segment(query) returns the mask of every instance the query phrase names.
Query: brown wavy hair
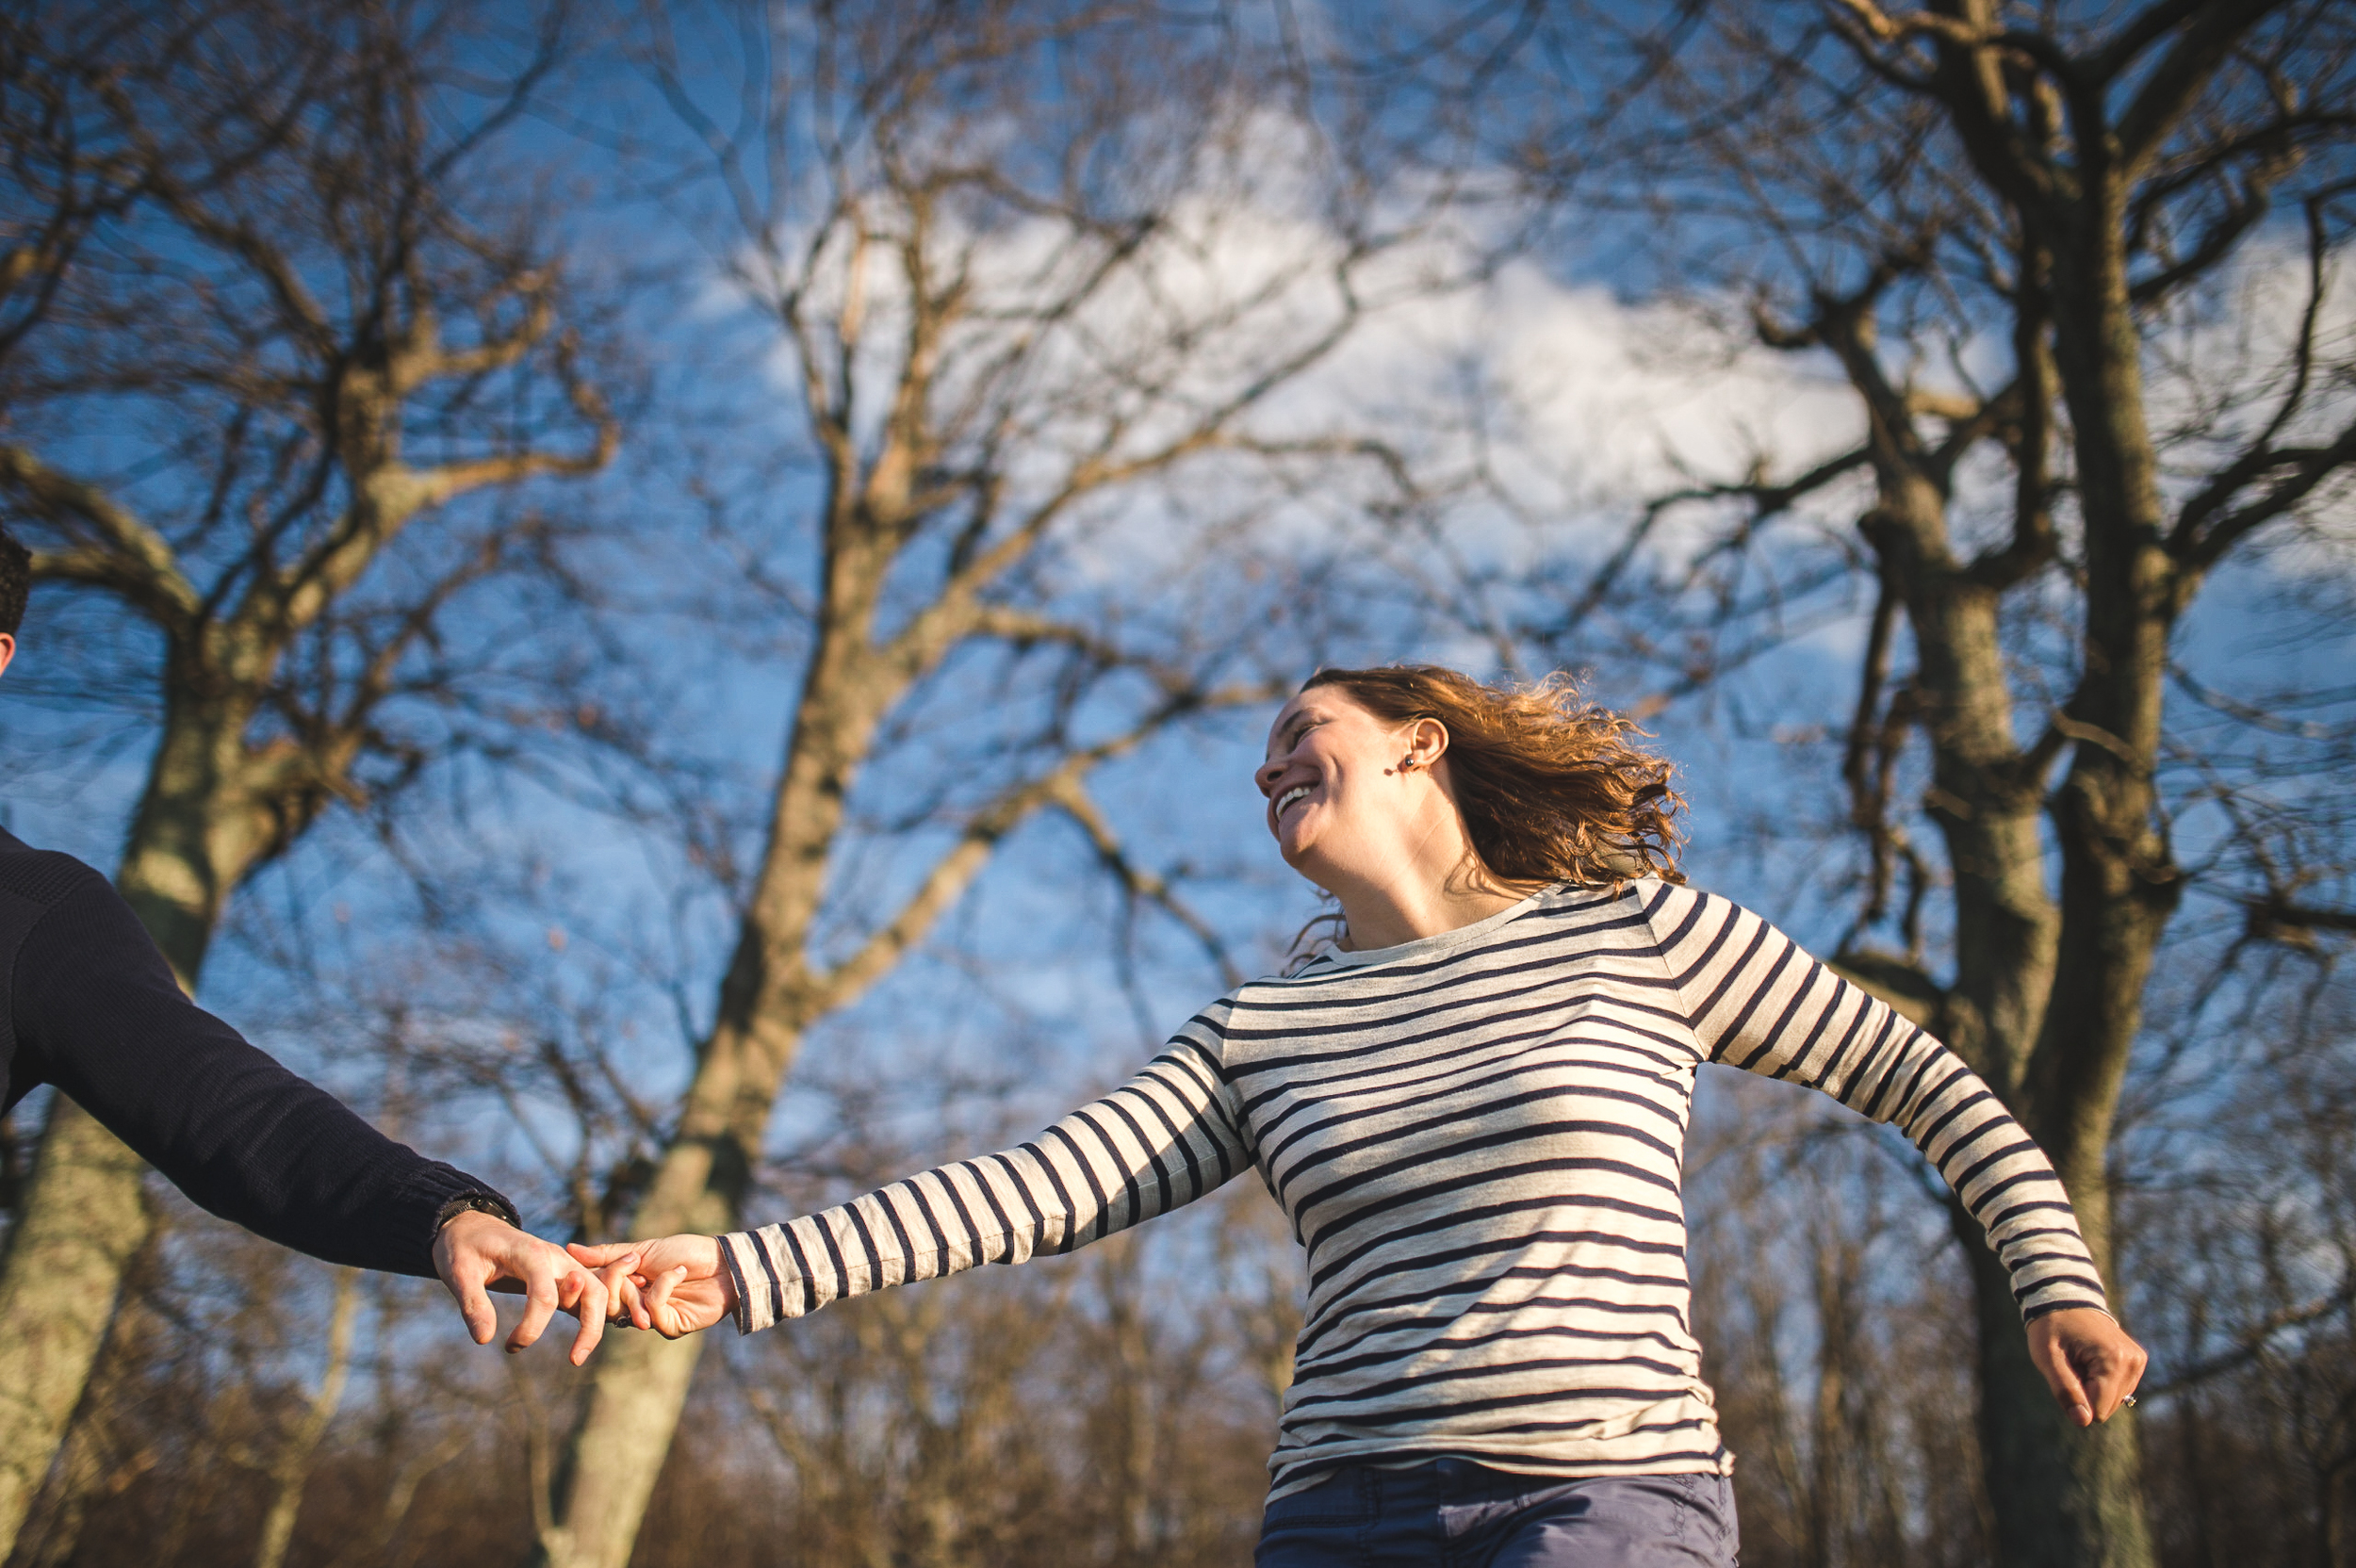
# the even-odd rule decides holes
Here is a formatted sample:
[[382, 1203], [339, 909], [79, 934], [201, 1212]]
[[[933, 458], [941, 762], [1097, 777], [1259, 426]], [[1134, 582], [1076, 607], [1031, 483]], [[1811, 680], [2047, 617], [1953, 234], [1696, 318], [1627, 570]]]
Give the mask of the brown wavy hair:
[[1449, 732], [1445, 761], [1475, 850], [1488, 874], [1509, 884], [1571, 883], [1614, 887], [1647, 874], [1680, 883], [1677, 814], [1687, 804], [1671, 784], [1671, 762], [1633, 743], [1650, 737], [1631, 721], [1585, 698], [1569, 677], [1559, 673], [1527, 685], [1484, 684], [1450, 668], [1398, 663], [1371, 669], [1320, 669], [1300, 690], [1336, 687], [1381, 718], [1397, 725], [1432, 717]]

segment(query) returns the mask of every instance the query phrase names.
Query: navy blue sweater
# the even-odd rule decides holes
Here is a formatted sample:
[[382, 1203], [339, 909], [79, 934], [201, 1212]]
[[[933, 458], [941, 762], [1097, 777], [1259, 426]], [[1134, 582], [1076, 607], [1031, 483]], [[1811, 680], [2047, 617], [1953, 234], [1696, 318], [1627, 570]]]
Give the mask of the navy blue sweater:
[[334, 1263], [430, 1278], [432, 1237], [446, 1216], [479, 1200], [515, 1220], [513, 1205], [486, 1184], [391, 1140], [324, 1090], [296, 1075], [188, 999], [135, 914], [102, 874], [68, 855], [34, 849], [0, 829], [0, 1062], [8, 1107], [42, 1082], [57, 1086], [205, 1210], [289, 1247]]

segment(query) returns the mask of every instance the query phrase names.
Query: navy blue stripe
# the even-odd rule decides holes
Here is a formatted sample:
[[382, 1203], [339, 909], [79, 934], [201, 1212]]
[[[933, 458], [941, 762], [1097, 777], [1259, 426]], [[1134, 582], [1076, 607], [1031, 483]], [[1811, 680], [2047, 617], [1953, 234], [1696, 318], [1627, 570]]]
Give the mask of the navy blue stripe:
[[809, 1258], [793, 1228], [789, 1226], [780, 1229], [793, 1258], [802, 1284], [802, 1315], [806, 1315], [818, 1308], [815, 1272]]
[[[757, 1233], [752, 1250], [759, 1260], [766, 1279], [770, 1297], [770, 1316], [773, 1321], [785, 1317], [783, 1282], [769, 1247]], [[733, 1256], [733, 1250], [723, 1246], [722, 1250], [725, 1255]]]

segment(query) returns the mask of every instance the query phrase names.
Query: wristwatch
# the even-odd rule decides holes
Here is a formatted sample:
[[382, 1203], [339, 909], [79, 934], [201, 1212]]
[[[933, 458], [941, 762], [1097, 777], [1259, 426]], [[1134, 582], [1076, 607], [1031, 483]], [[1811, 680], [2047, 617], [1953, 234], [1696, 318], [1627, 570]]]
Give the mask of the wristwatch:
[[495, 1194], [478, 1190], [455, 1197], [444, 1203], [436, 1215], [434, 1229], [434, 1234], [460, 1214], [469, 1212], [483, 1213], [520, 1229], [519, 1215], [508, 1201]]

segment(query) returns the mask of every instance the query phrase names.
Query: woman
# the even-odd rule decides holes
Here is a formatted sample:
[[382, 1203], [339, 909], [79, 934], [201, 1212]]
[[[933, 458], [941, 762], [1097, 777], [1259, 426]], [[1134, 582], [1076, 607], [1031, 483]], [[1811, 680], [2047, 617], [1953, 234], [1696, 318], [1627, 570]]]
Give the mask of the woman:
[[865, 1290], [1072, 1248], [1195, 1199], [1251, 1166], [1266, 1179], [1305, 1249], [1310, 1290], [1258, 1553], [1262, 1568], [1396, 1560], [1510, 1564], [1732, 1564], [1737, 1550], [1729, 1468], [1690, 1325], [1678, 1166], [1696, 1067], [1709, 1060], [1808, 1084], [1906, 1132], [1957, 1189], [2010, 1270], [2037, 1364], [2078, 1425], [2106, 1419], [2135, 1385], [2145, 1356], [2114, 1322], [2060, 1183], [2001, 1104], [1946, 1049], [1741, 907], [1678, 884], [1667, 764], [1630, 744], [1628, 725], [1553, 683], [1516, 692], [1415, 666], [1321, 672], [1277, 716], [1257, 781], [1284, 858], [1339, 901], [1341, 933], [1288, 973], [1243, 985], [1195, 1017], [1136, 1079], [1014, 1151], [940, 1168], [817, 1215], [751, 1232], [580, 1249], [635, 1322], [675, 1336], [732, 1316], [745, 1333]]

